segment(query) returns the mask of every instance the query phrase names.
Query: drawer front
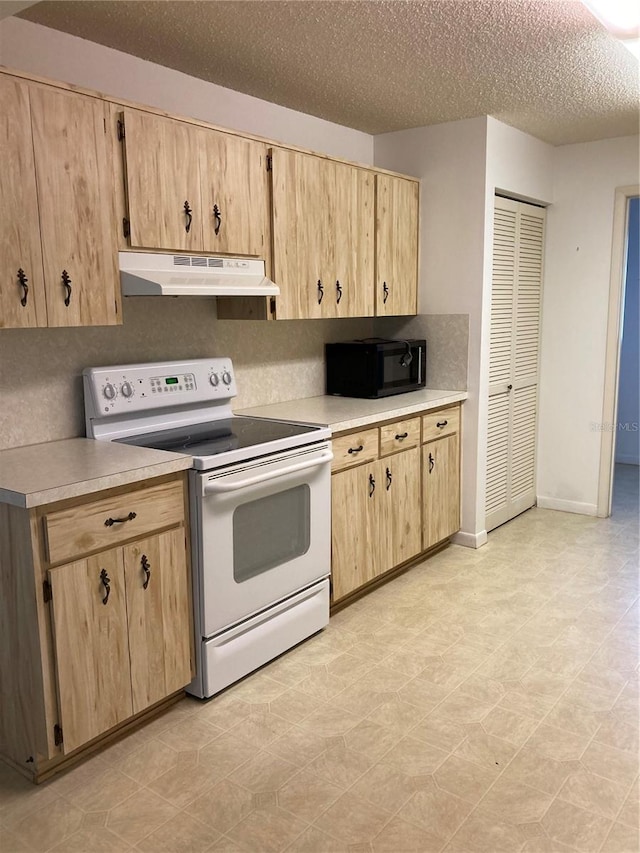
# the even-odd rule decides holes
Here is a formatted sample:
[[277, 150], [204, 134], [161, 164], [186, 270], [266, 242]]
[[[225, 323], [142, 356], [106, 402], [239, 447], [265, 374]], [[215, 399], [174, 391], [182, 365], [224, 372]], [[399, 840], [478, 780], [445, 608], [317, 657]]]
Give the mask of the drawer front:
[[110, 548], [122, 542], [184, 521], [184, 502], [182, 481], [172, 481], [144, 489], [94, 501], [48, 514], [43, 519], [49, 562], [53, 564], [75, 559], [86, 553]]
[[408, 448], [420, 445], [420, 418], [413, 418], [408, 420], [399, 421], [392, 424], [388, 424], [380, 428], [380, 455], [383, 456]]
[[451, 435], [460, 431], [460, 406], [432, 412], [422, 417], [422, 443], [447, 435]]
[[364, 462], [375, 461], [378, 457], [378, 450], [379, 434], [378, 427], [349, 434], [332, 439], [332, 449], [334, 457], [332, 464], [332, 471], [338, 471]]

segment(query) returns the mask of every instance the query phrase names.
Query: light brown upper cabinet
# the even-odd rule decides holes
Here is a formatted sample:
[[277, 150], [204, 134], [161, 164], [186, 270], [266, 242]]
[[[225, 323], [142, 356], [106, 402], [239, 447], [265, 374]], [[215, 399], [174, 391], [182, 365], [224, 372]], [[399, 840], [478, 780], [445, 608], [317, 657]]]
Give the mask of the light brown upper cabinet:
[[418, 233], [418, 182], [407, 179], [383, 174], [376, 174], [376, 289], [375, 304], [377, 316], [404, 315], [413, 315], [417, 313]]
[[2, 165], [0, 227], [3, 277], [0, 300], [0, 327], [109, 325], [120, 322], [119, 306], [120, 292], [116, 258], [115, 211], [111, 189], [113, 154], [107, 136], [106, 105], [100, 100], [64, 90], [25, 82], [0, 74], [1, 127], [3, 143]]
[[126, 191], [128, 210], [129, 245], [136, 248], [245, 255], [266, 257], [268, 250], [268, 180], [266, 160], [267, 146], [257, 142], [134, 109], [124, 109], [120, 116], [125, 156]]
[[34, 164], [28, 87], [24, 82], [0, 75], [0, 133], [2, 156], [0, 160], [0, 251], [2, 275], [0, 282], [0, 327], [12, 328], [46, 326], [47, 322]]
[[373, 211], [374, 197], [373, 174], [367, 170], [308, 154], [275, 148], [271, 150], [272, 164], [273, 278], [282, 290], [277, 305], [277, 319], [331, 318], [373, 315], [373, 290], [374, 228]]

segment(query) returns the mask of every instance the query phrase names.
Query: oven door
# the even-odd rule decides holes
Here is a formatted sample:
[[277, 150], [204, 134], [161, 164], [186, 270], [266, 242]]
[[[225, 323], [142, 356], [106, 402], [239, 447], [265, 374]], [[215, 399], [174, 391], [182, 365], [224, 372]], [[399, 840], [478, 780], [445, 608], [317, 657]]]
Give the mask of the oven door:
[[212, 472], [192, 473], [195, 488], [192, 492], [195, 519], [194, 552], [196, 559], [196, 608], [203, 638], [209, 637], [261, 611], [330, 574], [331, 510], [330, 479], [332, 453], [328, 442], [306, 449], [298, 449]]

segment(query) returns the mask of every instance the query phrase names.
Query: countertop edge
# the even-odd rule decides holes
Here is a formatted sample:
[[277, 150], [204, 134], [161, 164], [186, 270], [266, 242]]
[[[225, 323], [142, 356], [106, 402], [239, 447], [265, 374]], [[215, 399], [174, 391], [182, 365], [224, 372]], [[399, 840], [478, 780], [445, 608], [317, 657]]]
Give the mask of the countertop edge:
[[[455, 391], [435, 389], [426, 389], [425, 393], [435, 396], [428, 400], [410, 401], [406, 399], [409, 395], [398, 395], [405, 398], [402, 402], [397, 402], [398, 397], [390, 397], [378, 400], [324, 396], [305, 398], [239, 410], [234, 414], [258, 417], [268, 417], [318, 425], [328, 426], [335, 435], [385, 421], [393, 420], [425, 412], [464, 401], [469, 396], [467, 391]], [[344, 409], [347, 405], [353, 412], [349, 415], [332, 416], [331, 407]], [[371, 408], [380, 410], [371, 412]], [[322, 415], [317, 414], [322, 409]]]
[[0, 488], [0, 502], [21, 508], [30, 509], [60, 501], [93, 494], [110, 489], [139, 482], [188, 469], [193, 465], [191, 457], [176, 454], [175, 459], [129, 469], [86, 480], [82, 480], [53, 487], [39, 491], [30, 492], [25, 494], [14, 490]]

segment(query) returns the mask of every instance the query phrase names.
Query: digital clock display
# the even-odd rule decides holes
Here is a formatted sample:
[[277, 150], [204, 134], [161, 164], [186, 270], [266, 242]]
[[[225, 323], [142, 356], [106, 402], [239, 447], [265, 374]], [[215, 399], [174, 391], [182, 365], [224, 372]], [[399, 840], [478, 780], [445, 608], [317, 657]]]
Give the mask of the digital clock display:
[[166, 378], [165, 379], [165, 384], [169, 385], [173, 385], [178, 384], [178, 380], [179, 381], [177, 377], [168, 377]]

